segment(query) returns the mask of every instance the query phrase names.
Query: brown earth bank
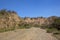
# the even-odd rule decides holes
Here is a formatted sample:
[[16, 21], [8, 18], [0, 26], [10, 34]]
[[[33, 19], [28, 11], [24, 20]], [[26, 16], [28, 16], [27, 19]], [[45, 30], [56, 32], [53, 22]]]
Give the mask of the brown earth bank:
[[18, 28], [20, 28], [18, 27], [23, 25], [26, 26], [25, 24], [29, 24], [27, 25], [32, 26], [30, 25], [35, 26], [33, 25], [37, 26], [36, 25], [40, 26], [44, 25], [44, 26], [52, 24], [53, 20], [54, 19], [58, 17], [56, 16], [52, 16], [47, 18], [43, 17], [35, 17], [31, 18], [27, 17], [23, 18], [19, 17], [15, 11], [12, 11], [3, 9], [1, 10], [0, 11], [0, 33], [3, 29], [3, 31], [6, 30], [4, 31], [9, 30], [13, 29], [11, 30]]
[[0, 40], [58, 40], [56, 38], [51, 35], [53, 34], [47, 33], [46, 34], [46, 30], [38, 28], [33, 27], [29, 29], [19, 29], [12, 31], [1, 33], [0, 34]]

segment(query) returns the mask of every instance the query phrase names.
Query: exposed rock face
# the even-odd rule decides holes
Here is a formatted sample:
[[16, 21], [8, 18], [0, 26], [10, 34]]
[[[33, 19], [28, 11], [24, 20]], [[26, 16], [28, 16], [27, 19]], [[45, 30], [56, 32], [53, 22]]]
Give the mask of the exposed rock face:
[[17, 12], [10, 11], [12, 12], [6, 11], [2, 11], [4, 10], [0, 11], [0, 28], [9, 28], [14, 27], [18, 27], [19, 21], [20, 23], [20, 19], [19, 16], [15, 13]]
[[57, 18], [53, 16], [54, 17], [45, 18], [43, 17], [31, 18], [28, 17], [21, 20], [21, 19], [17, 14], [16, 12], [12, 11], [0, 10], [0, 28], [12, 28], [10, 27], [19, 28], [17, 27], [23, 24], [29, 23], [34, 24], [44, 25], [48, 25], [52, 23], [54, 18]]
[[31, 18], [33, 19], [29, 18], [26, 18], [24, 21], [28, 23], [30, 23], [42, 25], [49, 25], [51, 23], [50, 20], [49, 20], [46, 18]]

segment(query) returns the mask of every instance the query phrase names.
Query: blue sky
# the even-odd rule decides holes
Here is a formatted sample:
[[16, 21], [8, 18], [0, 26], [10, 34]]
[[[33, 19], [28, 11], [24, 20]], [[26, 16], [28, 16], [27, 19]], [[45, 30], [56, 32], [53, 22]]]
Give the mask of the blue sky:
[[0, 9], [4, 9], [13, 10], [17, 12], [19, 16], [23, 17], [27, 16], [25, 17], [38, 17], [43, 16], [43, 17], [56, 16], [60, 16], [60, 0], [0, 0]]

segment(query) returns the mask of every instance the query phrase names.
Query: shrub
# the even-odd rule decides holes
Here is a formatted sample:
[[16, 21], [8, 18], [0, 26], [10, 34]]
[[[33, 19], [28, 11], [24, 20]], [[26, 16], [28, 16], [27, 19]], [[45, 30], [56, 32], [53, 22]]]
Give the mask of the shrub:
[[5, 28], [1, 28], [0, 31], [1, 32], [3, 32], [15, 30], [15, 27], [8, 28], [4, 27]]
[[54, 33], [58, 31], [56, 28], [47, 28], [47, 33]]
[[27, 23], [22, 23], [24, 24], [19, 24], [19, 27], [20, 29], [25, 28], [31, 28], [32, 26], [31, 25]]

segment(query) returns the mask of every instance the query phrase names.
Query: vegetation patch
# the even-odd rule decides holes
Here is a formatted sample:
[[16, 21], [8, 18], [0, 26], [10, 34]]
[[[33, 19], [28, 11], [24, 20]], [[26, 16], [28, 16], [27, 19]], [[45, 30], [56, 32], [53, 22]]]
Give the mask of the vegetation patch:
[[0, 32], [5, 32], [15, 30], [15, 27], [9, 28], [4, 27], [6, 28], [2, 28], [1, 27]]

